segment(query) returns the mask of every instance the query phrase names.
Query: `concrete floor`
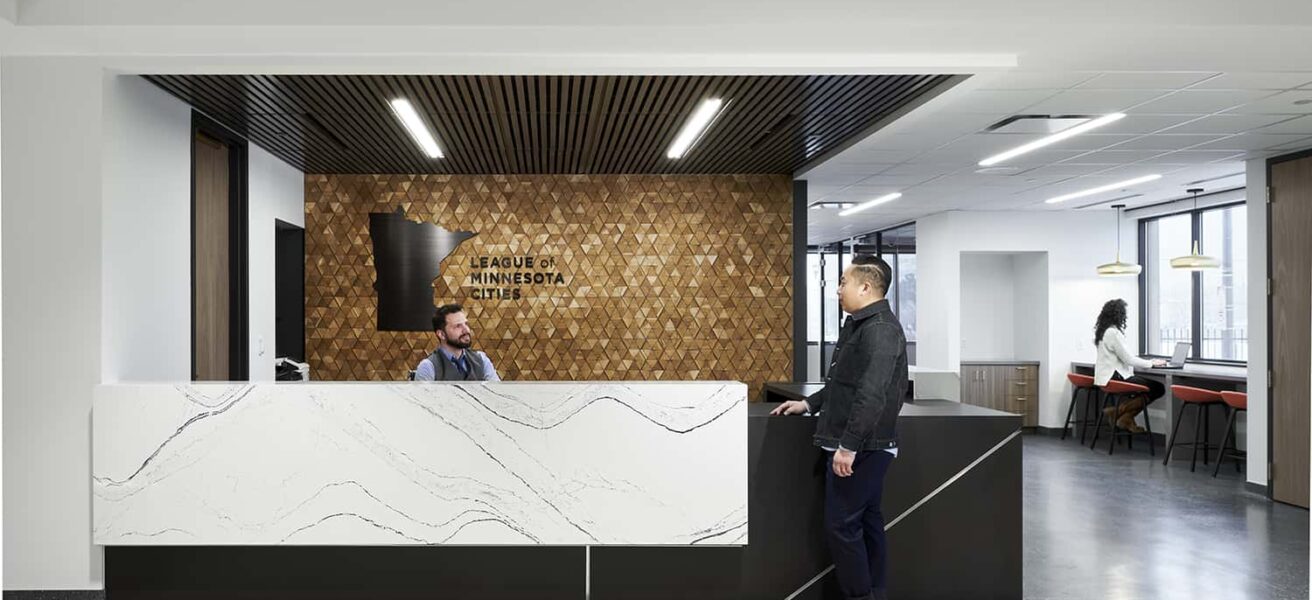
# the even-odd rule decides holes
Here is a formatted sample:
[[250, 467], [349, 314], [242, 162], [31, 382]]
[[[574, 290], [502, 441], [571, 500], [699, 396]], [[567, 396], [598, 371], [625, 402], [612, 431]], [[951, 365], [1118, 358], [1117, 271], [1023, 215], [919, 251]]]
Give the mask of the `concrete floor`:
[[1161, 465], [1161, 447], [1154, 461], [1138, 443], [1134, 452], [1121, 451], [1109, 457], [1101, 441], [1097, 453], [1069, 439], [1027, 434], [1024, 439], [1024, 598], [1031, 599], [1163, 600], [1168, 599], [1307, 599], [1309, 595], [1309, 511], [1277, 503], [1244, 489], [1243, 478], [1228, 463], [1214, 480], [1209, 467], [1190, 473], [1187, 464]]

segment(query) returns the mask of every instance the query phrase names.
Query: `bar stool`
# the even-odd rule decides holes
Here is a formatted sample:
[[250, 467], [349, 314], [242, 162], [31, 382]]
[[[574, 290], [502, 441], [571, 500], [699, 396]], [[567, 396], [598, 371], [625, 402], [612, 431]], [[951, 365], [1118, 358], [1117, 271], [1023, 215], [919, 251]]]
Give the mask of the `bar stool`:
[[[1206, 438], [1210, 422], [1210, 408], [1223, 406], [1222, 395], [1216, 391], [1174, 384], [1171, 388], [1172, 395], [1181, 401], [1181, 409], [1175, 420], [1163, 464], [1168, 465], [1174, 447], [1178, 445], [1188, 445], [1193, 449], [1190, 472], [1195, 472], [1198, 451], [1201, 446], [1205, 466], [1208, 460], [1207, 453], [1211, 447]], [[1182, 444], [1176, 441], [1178, 431], [1182, 418], [1188, 407], [1193, 407], [1195, 414], [1195, 434], [1194, 441], [1188, 444]]]
[[[1095, 385], [1092, 376], [1075, 373], [1068, 373], [1067, 377], [1072, 385], [1072, 396], [1062, 434], [1060, 439], [1064, 440], [1073, 424], [1077, 424], [1081, 427], [1080, 443], [1084, 444], [1088, 426], [1095, 420], [1091, 412], [1097, 410], [1097, 401], [1098, 389]], [[1081, 391], [1085, 393], [1085, 407], [1082, 418], [1072, 421]]]
[[[1247, 396], [1245, 392], [1227, 391], [1221, 391], [1220, 395], [1223, 401], [1228, 407], [1229, 416], [1226, 427], [1226, 432], [1221, 443], [1216, 460], [1216, 464], [1214, 468], [1213, 477], [1217, 477], [1222, 461], [1226, 458], [1236, 458], [1235, 466], [1236, 472], [1240, 472], [1240, 460], [1246, 460], [1246, 452], [1237, 451], [1234, 445], [1234, 430], [1237, 412], [1247, 411]], [[1230, 442], [1230, 452], [1226, 451], [1226, 442]]]
[[[1147, 395], [1149, 388], [1142, 385], [1114, 379], [1101, 386], [1104, 409], [1109, 403], [1113, 409], [1113, 414], [1117, 414], [1123, 397], [1141, 395]], [[1114, 419], [1109, 425], [1110, 431], [1109, 448], [1108, 455], [1113, 454], [1117, 435], [1127, 435], [1129, 450], [1133, 449], [1133, 439], [1135, 432], [1127, 430], [1118, 432]], [[1104, 419], [1104, 411], [1099, 409], [1094, 428], [1094, 437], [1089, 448], [1094, 449], [1101, 431], [1101, 425]], [[1144, 415], [1150, 455], [1155, 455], [1150, 419], [1145, 408]]]

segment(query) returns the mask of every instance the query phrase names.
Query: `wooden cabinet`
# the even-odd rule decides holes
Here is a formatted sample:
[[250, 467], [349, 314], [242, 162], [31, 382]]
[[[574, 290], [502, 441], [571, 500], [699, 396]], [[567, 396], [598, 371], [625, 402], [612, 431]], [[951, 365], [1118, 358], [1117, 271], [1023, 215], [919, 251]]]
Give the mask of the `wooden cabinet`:
[[1031, 363], [962, 363], [961, 368], [961, 403], [983, 407], [1022, 415], [1024, 427], [1036, 427], [1038, 423], [1038, 365]]

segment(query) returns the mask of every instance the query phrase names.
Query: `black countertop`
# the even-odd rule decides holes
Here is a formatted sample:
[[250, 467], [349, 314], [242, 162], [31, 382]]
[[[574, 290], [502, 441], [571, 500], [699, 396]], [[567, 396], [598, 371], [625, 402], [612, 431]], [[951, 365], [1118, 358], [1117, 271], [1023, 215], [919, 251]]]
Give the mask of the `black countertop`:
[[959, 364], [965, 366], [1041, 366], [1039, 361], [1021, 360], [963, 360]]
[[[1203, 365], [1186, 363], [1183, 369], [1134, 368], [1135, 374], [1147, 374], [1161, 376], [1171, 376], [1175, 378], [1190, 378], [1247, 383], [1247, 367], [1237, 366], [1211, 365]], [[1086, 362], [1071, 362], [1072, 371], [1080, 369], [1094, 370], [1094, 364]]]
[[[935, 399], [922, 399], [912, 403], [904, 403], [898, 418], [939, 417], [999, 417], [1016, 418], [1015, 414], [947, 400]], [[748, 417], [770, 417], [769, 412], [781, 403], [750, 403]]]

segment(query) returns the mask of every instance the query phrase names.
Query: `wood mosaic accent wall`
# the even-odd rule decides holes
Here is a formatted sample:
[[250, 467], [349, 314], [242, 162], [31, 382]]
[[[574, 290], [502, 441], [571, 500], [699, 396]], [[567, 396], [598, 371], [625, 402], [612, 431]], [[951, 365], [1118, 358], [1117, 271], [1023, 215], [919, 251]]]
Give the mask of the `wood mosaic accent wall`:
[[[404, 210], [406, 219], [477, 234], [454, 249], [434, 283], [435, 306], [454, 301], [465, 305], [474, 333], [474, 347], [486, 352], [506, 380], [737, 380], [749, 383], [751, 398], [758, 398], [762, 382], [790, 380], [792, 364], [791, 180], [788, 176], [754, 175], [692, 176], [634, 176], [306, 175], [306, 336], [312, 378], [319, 380], [400, 380], [436, 346], [434, 333], [378, 331], [369, 214]], [[525, 267], [522, 258], [532, 256], [533, 268]]]

